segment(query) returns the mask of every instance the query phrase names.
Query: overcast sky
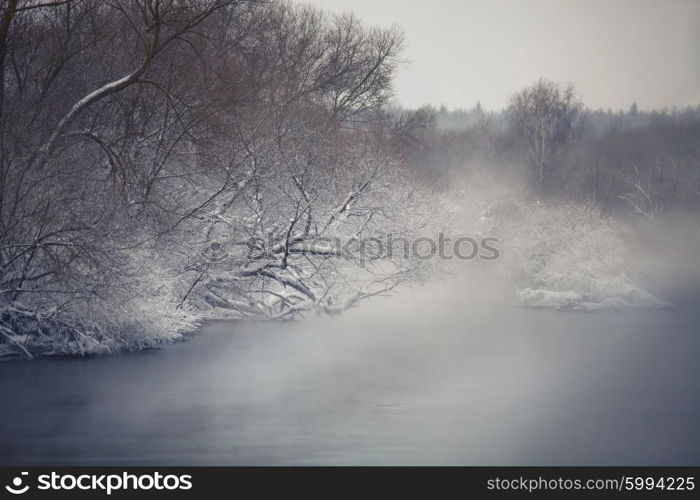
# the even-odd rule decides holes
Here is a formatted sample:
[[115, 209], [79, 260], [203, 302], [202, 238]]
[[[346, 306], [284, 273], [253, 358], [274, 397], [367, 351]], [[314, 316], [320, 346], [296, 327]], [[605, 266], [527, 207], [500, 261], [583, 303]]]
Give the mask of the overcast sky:
[[397, 100], [403, 105], [413, 107], [425, 104], [471, 107], [479, 100], [485, 108], [496, 109], [505, 106], [511, 94], [542, 76], [557, 81], [574, 83], [587, 106], [594, 108], [628, 108], [634, 101], [643, 109], [700, 104], [700, 0], [311, 0], [307, 2], [334, 12], [353, 11], [368, 24], [388, 26], [394, 23], [404, 28], [407, 41], [405, 55], [411, 62], [400, 70], [396, 79]]

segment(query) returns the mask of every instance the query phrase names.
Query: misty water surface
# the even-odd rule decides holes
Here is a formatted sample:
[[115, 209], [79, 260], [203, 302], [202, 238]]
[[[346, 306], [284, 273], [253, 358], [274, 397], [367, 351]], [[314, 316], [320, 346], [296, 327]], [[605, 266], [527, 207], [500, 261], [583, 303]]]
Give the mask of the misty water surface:
[[599, 464], [700, 464], [700, 421], [699, 314], [691, 299], [675, 310], [580, 313], [517, 308], [484, 293], [447, 287], [404, 292], [392, 300], [380, 300], [342, 316], [289, 323], [211, 323], [189, 341], [159, 351], [88, 359], [59, 359], [1, 364], [0, 392], [4, 416], [0, 436], [0, 461], [5, 464]]

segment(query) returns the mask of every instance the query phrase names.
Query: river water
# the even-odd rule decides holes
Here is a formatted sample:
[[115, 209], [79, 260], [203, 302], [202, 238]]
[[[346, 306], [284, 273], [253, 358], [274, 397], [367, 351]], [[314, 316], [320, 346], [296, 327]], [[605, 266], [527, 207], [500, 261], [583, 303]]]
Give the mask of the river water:
[[525, 309], [456, 288], [408, 291], [393, 299], [381, 299], [336, 318], [317, 318], [291, 323], [210, 323], [188, 341], [156, 351], [83, 359], [52, 359], [0, 363], [0, 398], [3, 416], [0, 428], [0, 463], [18, 465], [41, 464], [182, 464], [474, 464], [479, 465], [630, 464], [700, 464], [700, 314], [693, 300], [673, 310], [643, 310], [585, 313]]

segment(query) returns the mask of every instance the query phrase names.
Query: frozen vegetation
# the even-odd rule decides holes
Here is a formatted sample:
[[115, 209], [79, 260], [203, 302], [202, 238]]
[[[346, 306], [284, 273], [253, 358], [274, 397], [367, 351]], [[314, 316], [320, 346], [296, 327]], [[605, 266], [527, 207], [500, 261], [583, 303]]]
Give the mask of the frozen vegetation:
[[597, 209], [570, 203], [553, 206], [538, 202], [528, 205], [514, 205], [511, 217], [500, 217], [491, 207], [485, 217], [494, 221], [493, 233], [502, 235], [502, 244], [507, 249], [504, 253], [504, 263], [517, 285], [516, 300], [524, 306], [579, 310], [613, 309], [631, 307], [666, 307], [665, 303], [643, 289], [642, 272], [637, 262], [629, 258], [631, 241], [625, 241], [623, 228], [615, 221], [601, 215]]
[[464, 131], [436, 126], [435, 109], [404, 110], [391, 105], [393, 76], [402, 56], [403, 35], [399, 28], [368, 28], [351, 15], [331, 15], [299, 4], [226, 0], [122, 2], [4, 2], [0, 27], [0, 284], [0, 357], [96, 354], [155, 347], [178, 340], [208, 318], [284, 320], [317, 314], [333, 316], [374, 297], [389, 295], [404, 285], [442, 279], [454, 264], [398, 252], [367, 255], [367, 244], [392, 236], [411, 241], [439, 234], [498, 237], [501, 259], [487, 265], [492, 279], [508, 283], [515, 303], [529, 307], [587, 310], [669, 306], [647, 288], [656, 271], [629, 257], [638, 247], [634, 228], [674, 211], [697, 215], [700, 187], [697, 135], [700, 121], [695, 110], [640, 120], [638, 110], [629, 111], [637, 126], [587, 134], [586, 111], [574, 90], [543, 79], [514, 95], [509, 110], [497, 116], [476, 112]]

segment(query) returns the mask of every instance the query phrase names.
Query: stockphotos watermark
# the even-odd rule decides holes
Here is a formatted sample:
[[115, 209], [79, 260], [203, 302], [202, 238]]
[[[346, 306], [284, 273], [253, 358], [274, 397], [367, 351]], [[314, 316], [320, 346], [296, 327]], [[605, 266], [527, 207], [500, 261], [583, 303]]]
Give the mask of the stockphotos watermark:
[[[344, 238], [340, 237], [292, 238], [278, 238], [271, 236], [267, 238], [249, 238], [242, 242], [233, 242], [226, 240], [210, 242], [200, 253], [201, 259], [209, 264], [220, 264], [242, 256], [247, 260], [259, 260], [283, 256], [306, 255], [314, 255], [322, 257], [337, 257], [357, 262], [363, 268], [373, 261], [398, 259], [424, 261], [436, 259], [469, 261], [473, 260], [494, 261], [500, 258], [499, 240], [495, 237], [449, 236], [442, 232], [435, 237], [426, 236], [411, 238], [395, 234], [388, 234], [381, 236]], [[244, 247], [244, 252], [231, 252], [233, 247]]]
[[163, 474], [159, 472], [139, 474], [133, 474], [126, 472], [115, 474], [61, 474], [54, 472], [47, 474], [41, 474], [36, 477], [36, 485], [30, 486], [29, 473], [23, 471], [11, 479], [10, 483], [5, 486], [6, 491], [14, 495], [21, 495], [31, 490], [48, 491], [85, 491], [105, 493], [110, 496], [114, 491], [161, 491], [188, 490], [192, 489], [192, 476], [188, 474]]

